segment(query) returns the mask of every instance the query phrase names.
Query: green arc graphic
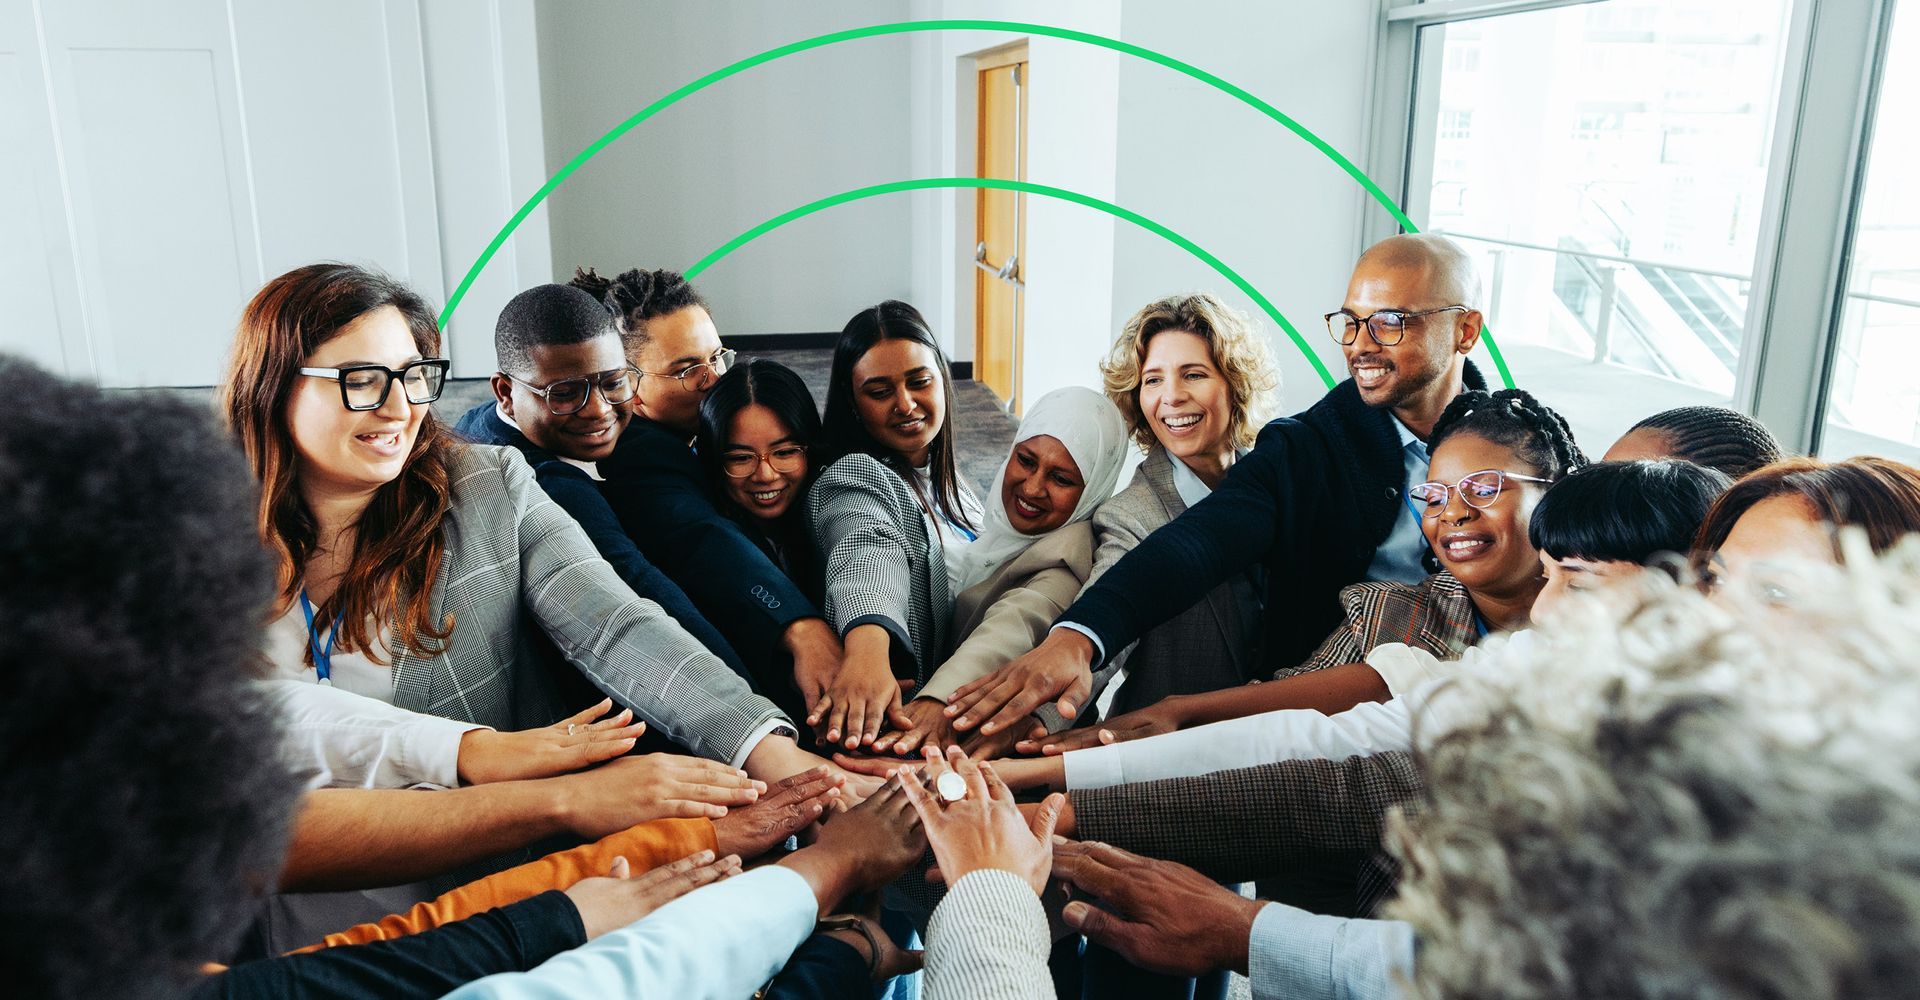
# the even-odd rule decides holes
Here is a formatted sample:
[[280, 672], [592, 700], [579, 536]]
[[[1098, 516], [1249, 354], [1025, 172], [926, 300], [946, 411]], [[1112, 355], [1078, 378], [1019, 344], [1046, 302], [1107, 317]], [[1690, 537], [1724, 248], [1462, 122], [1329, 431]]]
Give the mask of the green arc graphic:
[[993, 178], [943, 177], [907, 180], [867, 186], [816, 200], [756, 225], [700, 259], [683, 273], [689, 280], [749, 242], [781, 226], [824, 209], [865, 198], [894, 193], [932, 189], [968, 188], [1010, 190], [1064, 200], [1103, 211], [1150, 231], [1189, 252], [1241, 289], [1284, 331], [1311, 364], [1329, 389], [1337, 382], [1291, 322], [1258, 289], [1206, 249], [1160, 223], [1125, 208], [1080, 192], [1028, 182]]
[[[1386, 193], [1350, 160], [1303, 126], [1254, 94], [1201, 68], [1147, 48], [1097, 34], [1035, 23], [981, 19], [943, 19], [888, 23], [832, 32], [782, 45], [724, 66], [677, 88], [614, 127], [567, 162], [505, 224], [460, 281], [443, 310], [439, 322], [444, 328], [474, 281], [524, 219], [560, 185], [601, 150], [649, 118], [686, 97], [748, 69], [799, 52], [861, 38], [930, 31], [964, 30], [999, 31], [1058, 38], [1105, 48], [1161, 65], [1212, 86], [1271, 118], [1313, 146], [1356, 181], [1409, 232], [1419, 231]], [[1490, 331], [1483, 328], [1482, 338], [1503, 382], [1510, 388], [1513, 383], [1507, 364]], [[1318, 357], [1308, 350], [1307, 355], [1319, 367]]]

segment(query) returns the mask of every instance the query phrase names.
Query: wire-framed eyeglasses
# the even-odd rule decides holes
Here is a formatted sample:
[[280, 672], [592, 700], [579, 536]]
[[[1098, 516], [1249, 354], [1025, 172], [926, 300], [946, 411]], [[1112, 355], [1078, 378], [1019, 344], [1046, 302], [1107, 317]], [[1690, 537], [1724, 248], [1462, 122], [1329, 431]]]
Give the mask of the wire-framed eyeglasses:
[[806, 447], [798, 444], [781, 444], [767, 453], [759, 453], [743, 449], [724, 453], [720, 460], [722, 471], [731, 478], [738, 479], [750, 478], [763, 461], [777, 474], [788, 475], [800, 472], [806, 467]]
[[1423, 505], [1423, 516], [1436, 519], [1447, 506], [1450, 492], [1456, 491], [1468, 506], [1478, 509], [1487, 509], [1497, 502], [1508, 479], [1546, 485], [1550, 485], [1553, 480], [1494, 469], [1488, 469], [1469, 474], [1453, 486], [1435, 481], [1418, 484], [1408, 490], [1409, 500], [1416, 505]]
[[397, 370], [376, 364], [353, 365], [337, 368], [303, 367], [298, 369], [298, 375], [331, 379], [338, 383], [344, 407], [352, 411], [369, 411], [378, 409], [385, 405], [392, 385], [397, 381], [402, 384], [405, 397], [409, 403], [419, 405], [434, 402], [441, 394], [451, 361], [444, 358], [426, 358], [410, 362]]
[[1341, 308], [1324, 316], [1330, 334], [1336, 342], [1344, 346], [1355, 343], [1363, 326], [1377, 345], [1386, 347], [1395, 346], [1404, 339], [1406, 329], [1410, 322], [1434, 314], [1453, 311], [1469, 311], [1469, 307], [1462, 305], [1451, 305], [1415, 312], [1390, 309], [1380, 310], [1363, 318]]
[[557, 416], [571, 415], [585, 408], [593, 391], [597, 388], [605, 402], [611, 405], [621, 404], [631, 400], [637, 389], [640, 373], [635, 367], [627, 366], [598, 373], [553, 381], [544, 386], [539, 386], [511, 374], [502, 372], [510, 380], [542, 398], [550, 412]]
[[644, 370], [637, 370], [640, 375], [676, 379], [682, 389], [702, 392], [712, 387], [719, 377], [728, 371], [737, 355], [737, 351], [723, 348], [706, 361], [689, 366], [676, 373], [649, 372]]

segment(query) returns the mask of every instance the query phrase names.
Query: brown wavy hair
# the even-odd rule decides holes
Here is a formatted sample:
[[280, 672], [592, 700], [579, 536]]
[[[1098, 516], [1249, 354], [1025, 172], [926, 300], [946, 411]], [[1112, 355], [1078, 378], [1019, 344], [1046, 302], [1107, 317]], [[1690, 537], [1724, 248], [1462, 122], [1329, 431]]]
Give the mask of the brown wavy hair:
[[1100, 364], [1106, 394], [1125, 419], [1135, 442], [1145, 452], [1156, 443], [1147, 417], [1140, 410], [1138, 399], [1142, 370], [1152, 337], [1169, 330], [1189, 332], [1206, 341], [1215, 366], [1220, 370], [1229, 388], [1229, 415], [1227, 441], [1236, 449], [1250, 447], [1262, 426], [1271, 416], [1280, 379], [1267, 342], [1251, 319], [1210, 293], [1194, 293], [1167, 297], [1147, 304], [1130, 317], [1112, 347], [1108, 359]]
[[[1823, 522], [1836, 527], [1856, 526], [1863, 530], [1873, 553], [1885, 553], [1908, 535], [1920, 531], [1920, 469], [1882, 457], [1858, 457], [1834, 463], [1799, 456], [1767, 465], [1736, 481], [1711, 507], [1694, 543], [1700, 559], [1720, 549], [1741, 516], [1762, 501], [1783, 496], [1797, 496], [1809, 504]], [[1844, 560], [1836, 538], [1834, 553], [1836, 561]]]
[[[269, 281], [244, 309], [218, 404], [261, 485], [257, 521], [260, 538], [276, 562], [278, 595], [274, 616], [284, 615], [302, 589], [305, 567], [317, 544], [317, 524], [297, 484], [296, 452], [286, 414], [298, 370], [312, 354], [358, 317], [385, 306], [399, 310], [422, 356], [436, 356], [441, 336], [433, 311], [419, 295], [386, 275], [349, 264], [321, 263], [298, 268]], [[380, 487], [358, 521], [351, 562], [336, 591], [315, 612], [316, 621], [341, 617], [339, 649], [362, 652], [378, 662], [377, 645], [368, 633], [368, 621], [395, 623], [397, 645], [427, 657], [440, 651], [454, 624], [451, 614], [436, 626], [431, 614], [431, 586], [444, 560], [443, 520], [451, 505], [449, 464], [456, 442], [428, 411], [401, 475]]]

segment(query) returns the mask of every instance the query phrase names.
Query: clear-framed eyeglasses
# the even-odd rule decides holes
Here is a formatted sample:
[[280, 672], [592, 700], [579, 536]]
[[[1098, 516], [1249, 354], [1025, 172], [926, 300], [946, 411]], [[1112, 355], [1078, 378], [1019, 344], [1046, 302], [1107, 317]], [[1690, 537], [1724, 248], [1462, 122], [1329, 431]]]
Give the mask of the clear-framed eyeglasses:
[[336, 368], [304, 367], [297, 370], [300, 376], [324, 378], [336, 381], [340, 389], [343, 405], [350, 411], [374, 411], [385, 405], [392, 386], [396, 381], [402, 384], [405, 397], [411, 404], [419, 405], [434, 402], [441, 394], [451, 361], [444, 358], [427, 358], [410, 362], [397, 370], [376, 364], [354, 365]]
[[637, 370], [641, 376], [676, 379], [683, 389], [700, 392], [710, 389], [716, 380], [730, 369], [737, 355], [737, 351], [722, 348], [706, 361], [689, 366], [676, 373], [649, 372], [644, 370]]
[[593, 374], [552, 381], [545, 386], [536, 385], [509, 373], [501, 373], [517, 384], [542, 397], [550, 412], [557, 416], [567, 416], [578, 412], [587, 406], [591, 394], [596, 388], [608, 404], [617, 405], [629, 401], [636, 392], [640, 375], [637, 369], [629, 366]]
[[1453, 486], [1435, 481], [1418, 484], [1408, 490], [1408, 497], [1416, 505], [1421, 505], [1424, 517], [1437, 518], [1447, 506], [1450, 492], [1457, 491], [1464, 503], [1476, 509], [1487, 509], [1497, 502], [1508, 480], [1550, 485], [1553, 480], [1494, 469], [1489, 469], [1471, 473]]

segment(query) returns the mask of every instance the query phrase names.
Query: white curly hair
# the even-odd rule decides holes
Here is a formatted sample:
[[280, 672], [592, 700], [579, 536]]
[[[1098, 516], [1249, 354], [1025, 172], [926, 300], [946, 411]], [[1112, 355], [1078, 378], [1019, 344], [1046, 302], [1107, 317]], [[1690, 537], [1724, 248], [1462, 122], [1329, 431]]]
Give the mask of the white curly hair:
[[1394, 816], [1387, 841], [1404, 870], [1400, 896], [1386, 914], [1414, 923], [1421, 942], [1412, 994], [1432, 997], [1817, 998], [1913, 996], [1920, 987], [1920, 595], [1920, 537], [1876, 559], [1856, 532], [1844, 566], [1806, 567], [1791, 595], [1733, 588], [1709, 598], [1660, 574], [1644, 574], [1630, 594], [1566, 607], [1521, 661], [1497, 651], [1464, 672], [1421, 716], [1417, 747], [1430, 788], [1418, 816]]

